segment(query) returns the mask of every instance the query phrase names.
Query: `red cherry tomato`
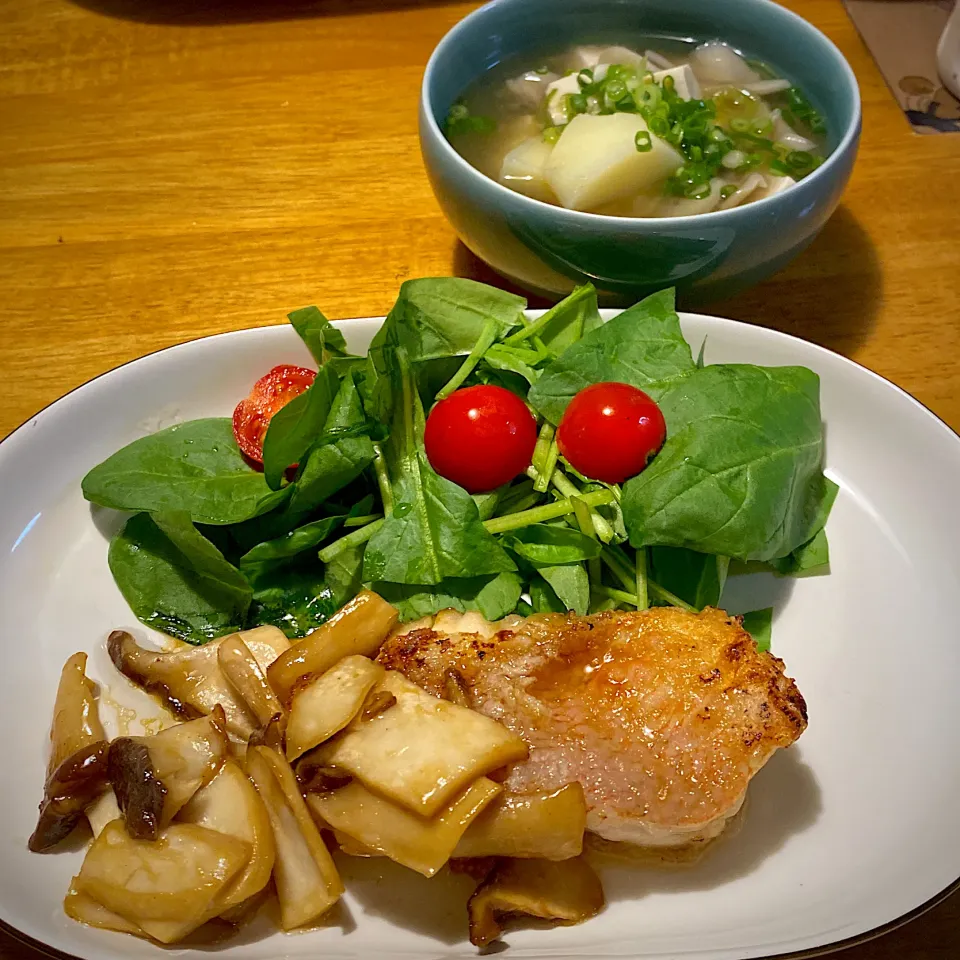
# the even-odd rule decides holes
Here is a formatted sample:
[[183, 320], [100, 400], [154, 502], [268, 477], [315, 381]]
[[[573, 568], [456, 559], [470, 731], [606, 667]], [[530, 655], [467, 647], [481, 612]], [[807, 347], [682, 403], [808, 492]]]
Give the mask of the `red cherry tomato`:
[[529, 466], [537, 439], [536, 421], [522, 400], [507, 389], [493, 385], [478, 385], [458, 390], [436, 404], [430, 413], [425, 426], [425, 447], [430, 464], [437, 473], [458, 484], [471, 493], [487, 492], [507, 483]]
[[558, 450], [572, 466], [584, 476], [608, 483], [620, 483], [641, 472], [663, 444], [666, 436], [666, 425], [662, 414], [656, 403], [640, 389], [624, 383], [610, 382], [591, 385], [577, 393], [566, 409], [557, 431]]
[[234, 435], [241, 450], [246, 456], [258, 463], [262, 463], [264, 438], [271, 419], [275, 413], [297, 396], [305, 392], [315, 380], [316, 373], [309, 369], [291, 365], [280, 365], [275, 367], [255, 383], [249, 395], [236, 406], [233, 416], [233, 427]]

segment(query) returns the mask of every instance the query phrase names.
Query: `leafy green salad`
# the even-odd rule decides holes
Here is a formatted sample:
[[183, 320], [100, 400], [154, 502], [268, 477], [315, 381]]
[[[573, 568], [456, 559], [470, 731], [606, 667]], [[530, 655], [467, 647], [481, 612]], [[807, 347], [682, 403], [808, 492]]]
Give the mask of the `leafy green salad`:
[[[290, 638], [307, 635], [365, 585], [398, 607], [405, 621], [448, 608], [477, 611], [492, 621], [511, 613], [629, 610], [669, 604], [692, 610], [720, 605], [727, 575], [746, 565], [789, 576], [827, 565], [825, 524], [838, 488], [822, 472], [824, 445], [817, 374], [805, 368], [703, 363], [683, 337], [671, 290], [654, 294], [604, 324], [593, 287], [583, 286], [535, 320], [527, 319], [523, 298], [462, 278], [408, 280], [365, 357], [350, 355], [343, 334], [312, 306], [289, 315], [319, 367], [314, 379], [270, 418], [262, 440], [262, 468], [241, 452], [230, 417], [188, 421], [136, 440], [90, 471], [81, 486], [88, 501], [132, 514], [109, 546], [109, 567], [125, 599], [142, 623], [194, 644], [259, 624], [277, 624]], [[425, 418], [440, 398], [477, 384], [494, 384], [521, 398], [536, 417], [537, 442], [527, 471], [490, 492], [472, 493], [433, 470], [424, 442]], [[590, 480], [559, 455], [555, 431], [573, 398], [586, 387], [604, 383], [630, 384], [657, 402], [666, 424], [666, 442], [643, 470], [620, 485]], [[763, 648], [769, 645], [770, 610], [745, 615], [744, 623]]]

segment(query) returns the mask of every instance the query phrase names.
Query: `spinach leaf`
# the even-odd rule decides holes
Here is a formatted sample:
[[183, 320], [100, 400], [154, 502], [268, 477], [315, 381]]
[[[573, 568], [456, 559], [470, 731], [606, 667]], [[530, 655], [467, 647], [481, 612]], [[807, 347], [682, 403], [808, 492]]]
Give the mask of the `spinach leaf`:
[[324, 567], [324, 579], [337, 608], [343, 605], [355, 596], [360, 590], [362, 586], [362, 579], [364, 545], [342, 550]]
[[487, 493], [471, 495], [478, 509], [478, 513], [481, 520], [486, 520], [491, 518], [496, 512], [500, 502], [501, 497], [506, 490], [506, 487], [501, 487]]
[[116, 583], [132, 611], [143, 623], [190, 643], [202, 643], [242, 628], [251, 600], [251, 588], [218, 551], [195, 530], [190, 534], [184, 515], [168, 514], [160, 520], [176, 542], [146, 513], [138, 513], [129, 519], [122, 530], [111, 542], [108, 555], [109, 567]]
[[251, 467], [240, 453], [233, 435], [232, 422], [228, 417], [196, 420], [173, 426], [132, 442], [92, 469], [81, 482], [86, 500], [114, 509], [152, 512], [185, 511], [194, 522], [215, 525], [233, 524], [264, 514], [285, 501], [290, 491], [271, 492], [262, 474]]
[[329, 498], [355, 480], [373, 461], [375, 453], [370, 433], [382, 434], [382, 427], [367, 420], [353, 374], [344, 377], [334, 398], [323, 427], [323, 435], [309, 450], [297, 476], [287, 512], [295, 517], [305, 515], [314, 510]]
[[348, 356], [345, 338], [340, 330], [333, 326], [316, 306], [308, 306], [289, 313], [288, 318], [298, 334], [307, 346], [320, 368], [333, 357], [344, 357]]
[[315, 509], [362, 474], [365, 469], [373, 463], [375, 453], [373, 441], [367, 436], [342, 437], [342, 438], [316, 445], [309, 453], [297, 480], [289, 504], [289, 511], [294, 514], [305, 514]]
[[683, 338], [674, 305], [674, 290], [665, 290], [654, 294], [588, 333], [565, 350], [561, 356], [547, 367], [529, 392], [529, 402], [552, 423], [558, 424], [567, 405], [577, 392], [594, 383], [612, 381], [628, 383], [643, 389], [657, 400], [666, 388], [688, 376], [696, 369], [689, 346]]
[[496, 371], [511, 373], [520, 376], [530, 385], [534, 384], [540, 376], [540, 371], [527, 363], [531, 358], [527, 355], [529, 351], [514, 350], [504, 345], [494, 345], [487, 350], [483, 357], [483, 361]]
[[442, 610], [451, 608], [464, 612], [471, 610], [479, 611], [483, 617], [492, 621], [499, 620], [515, 609], [522, 592], [522, 581], [517, 573], [505, 572], [492, 577], [447, 578], [436, 585], [427, 587], [420, 585], [383, 582], [374, 583], [371, 588], [399, 609], [402, 622], [434, 614]]
[[536, 575], [531, 579], [529, 591], [533, 613], [566, 613], [568, 609], [565, 603], [561, 601], [554, 589], [542, 576]]
[[792, 576], [819, 570], [829, 565], [829, 548], [825, 529], [821, 528], [813, 538], [793, 551], [785, 557], [775, 558], [769, 562], [769, 566], [778, 574], [782, 576]]
[[536, 567], [551, 566], [576, 563], [583, 560], [599, 558], [602, 548], [600, 542], [569, 526], [538, 523], [527, 526], [503, 535], [502, 539], [505, 545]]
[[539, 327], [537, 335], [542, 343], [554, 354], [559, 355], [587, 334], [601, 326], [603, 322], [599, 313], [596, 290], [592, 284], [585, 284], [575, 288], [573, 292], [548, 311], [541, 319], [543, 323]]
[[825, 526], [828, 517], [840, 488], [832, 481], [824, 477], [826, 488], [825, 494], [820, 503], [814, 526], [819, 528], [811, 539], [797, 548], [785, 557], [777, 558], [770, 561], [770, 565], [779, 575], [796, 575], [812, 572], [829, 565], [829, 550]]
[[240, 558], [239, 565], [243, 568], [264, 563], [288, 559], [319, 546], [342, 524], [345, 516], [330, 516], [298, 527], [284, 536], [257, 544]]
[[650, 575], [655, 582], [699, 610], [707, 606], [718, 606], [723, 592], [729, 565], [728, 559], [675, 547], [655, 547], [650, 550], [651, 562]]
[[370, 345], [367, 361], [368, 410], [382, 422], [387, 424], [392, 414], [394, 384], [392, 370], [392, 356], [401, 346], [416, 363], [468, 353], [473, 349], [487, 321], [494, 320], [499, 326], [501, 336], [520, 324], [526, 301], [512, 294], [468, 279], [447, 277], [409, 280], [402, 285], [396, 303]]
[[758, 650], [762, 652], [770, 650], [772, 631], [773, 608], [765, 608], [746, 613], [741, 616], [742, 624], [745, 631], [750, 634], [756, 643]]
[[661, 395], [660, 403], [669, 429], [667, 443], [645, 471], [625, 483], [621, 502], [631, 544], [675, 546], [745, 560], [768, 560], [785, 555], [810, 539], [823, 522], [825, 500], [831, 496], [830, 484], [821, 472], [823, 441], [819, 407], [819, 380], [812, 371], [797, 367], [762, 368], [745, 365], [711, 365], [697, 372]]
[[416, 385], [403, 349], [396, 353], [397, 371], [395, 375], [400, 391], [390, 438], [385, 451], [393, 483], [394, 507], [392, 513], [369, 541], [365, 552], [363, 580], [410, 584], [437, 584], [449, 577], [470, 577], [514, 570], [515, 566], [501, 546], [483, 527], [477, 505], [464, 489], [434, 473], [422, 451], [423, 413]]
[[339, 385], [338, 375], [328, 367], [322, 367], [307, 391], [293, 399], [274, 414], [270, 421], [263, 443], [264, 478], [272, 489], [279, 489], [286, 469], [299, 461], [311, 446], [321, 435]]
[[584, 616], [589, 612], [590, 602], [590, 583], [587, 571], [582, 563], [546, 566], [538, 568], [539, 575], [547, 582], [562, 605], [561, 613], [570, 610]]
[[307, 561], [290, 564], [258, 564], [254, 585], [254, 595], [248, 618], [248, 626], [267, 625], [278, 626], [290, 640], [306, 636], [327, 620], [341, 604], [325, 581], [323, 565], [314, 556]]

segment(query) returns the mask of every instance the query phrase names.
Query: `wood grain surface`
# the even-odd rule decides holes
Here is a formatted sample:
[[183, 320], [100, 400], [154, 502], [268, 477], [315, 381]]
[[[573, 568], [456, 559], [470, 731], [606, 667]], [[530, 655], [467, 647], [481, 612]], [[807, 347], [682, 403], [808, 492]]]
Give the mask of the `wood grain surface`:
[[[415, 276], [455, 274], [494, 279], [457, 241], [434, 201], [419, 158], [415, 109], [423, 65], [439, 38], [475, 4], [393, 0], [220, 0], [0, 0], [0, 374], [3, 380], [0, 437], [67, 391], [112, 367], [159, 348], [212, 333], [281, 322], [290, 308], [317, 302], [331, 318], [381, 314], [390, 308], [401, 280]], [[838, 0], [791, 0], [788, 4], [826, 32], [850, 60], [861, 83], [865, 127], [860, 157], [842, 206], [810, 249], [782, 273], [712, 312], [786, 330], [848, 355], [908, 390], [954, 428], [960, 430], [960, 269], [956, 246], [960, 188], [960, 135], [913, 134]], [[845, 953], [848, 960], [945, 960], [960, 957], [960, 897], [955, 897], [905, 928]], [[38, 958], [36, 951], [0, 934], [0, 958]]]

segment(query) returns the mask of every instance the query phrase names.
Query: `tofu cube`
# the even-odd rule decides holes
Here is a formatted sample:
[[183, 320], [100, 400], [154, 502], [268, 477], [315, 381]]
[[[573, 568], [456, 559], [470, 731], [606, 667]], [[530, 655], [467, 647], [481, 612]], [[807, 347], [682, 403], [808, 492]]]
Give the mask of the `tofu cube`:
[[689, 65], [685, 65], [653, 73], [653, 80], [657, 83], [662, 85], [664, 79], [668, 76], [672, 77], [675, 89], [679, 97], [684, 100], [701, 99], [702, 92], [695, 74]]
[[766, 188], [759, 192], [762, 197], [768, 197], [779, 193], [797, 184], [797, 180], [789, 176], [784, 176], [768, 175], [765, 177], [766, 183]]
[[592, 210], [625, 197], [633, 196], [663, 182], [683, 164], [683, 158], [673, 147], [651, 134], [652, 150], [639, 152], [636, 147], [636, 134], [648, 130], [645, 122], [639, 114], [616, 113], [608, 115], [577, 115], [566, 127], [553, 149], [545, 169], [545, 179], [564, 207], [577, 210]]

